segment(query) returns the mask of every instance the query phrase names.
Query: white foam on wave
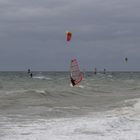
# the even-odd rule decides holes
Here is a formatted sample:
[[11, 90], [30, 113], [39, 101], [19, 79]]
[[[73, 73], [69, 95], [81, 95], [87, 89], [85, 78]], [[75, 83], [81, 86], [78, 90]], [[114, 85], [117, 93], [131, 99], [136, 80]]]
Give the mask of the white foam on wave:
[[134, 108], [137, 112], [138, 113], [140, 114], [140, 102], [139, 102], [135, 104], [134, 107]]
[[83, 88], [86, 87], [82, 85], [78, 85], [80, 84], [73, 86], [70, 82], [70, 87], [74, 87]]
[[86, 86], [80, 85], [77, 87], [84, 88]]
[[45, 90], [33, 90], [37, 93], [40, 93], [45, 94], [46, 93]]
[[[8, 140], [6, 139], [14, 140], [21, 139], [19, 140], [34, 139], [39, 139], [44, 140], [48, 139], [53, 140], [102, 140], [116, 140], [120, 139], [127, 140], [135, 140], [140, 138], [140, 132], [139, 134], [140, 126], [140, 121], [136, 119], [136, 118], [132, 116], [132, 113], [129, 114], [129, 111], [133, 110], [133, 106], [128, 108], [124, 108], [106, 112], [93, 113], [87, 116], [83, 117], [71, 118], [49, 119], [39, 119], [34, 121], [32, 120], [27, 120], [23, 123], [24, 122], [8, 122], [7, 129], [5, 124], [4, 132], [6, 135], [2, 137], [2, 140]], [[128, 111], [127, 113], [124, 111]]]
[[33, 76], [33, 78], [37, 79], [46, 80], [50, 80], [51, 78], [44, 76]]
[[137, 117], [140, 116], [140, 98], [136, 98], [138, 99], [130, 99], [125, 101], [125, 104], [128, 104], [128, 106], [124, 107], [121, 109], [123, 113], [128, 114], [130, 115], [128, 116], [133, 116]]
[[136, 99], [136, 103], [133, 105], [134, 115], [136, 118], [140, 120], [140, 99]]
[[136, 103], [134, 105], [134, 109], [136, 109], [139, 113], [140, 111], [140, 99], [136, 99]]
[[5, 94], [10, 95], [8, 94], [12, 95], [11, 94], [24, 93], [28, 92], [30, 90], [19, 89], [21, 90], [17, 90], [5, 91]]
[[95, 112], [88, 115], [84, 117], [59, 118], [55, 119], [43, 119], [39, 118], [34, 120], [25, 118], [25, 120], [21, 115], [18, 119], [19, 120], [21, 116], [21, 121], [16, 121], [5, 117], [0, 116], [0, 125], [1, 123], [0, 132], [1, 140], [8, 140], [6, 139], [15, 140], [25, 140], [29, 139], [44, 140], [48, 139], [51, 140], [102, 140], [116, 140], [120, 139], [125, 140], [136, 140], [140, 139], [140, 132], [139, 134], [140, 126], [140, 99], [134, 99], [130, 100], [127, 100], [123, 103], [129, 105], [124, 107], [105, 112]]
[[113, 76], [112, 75], [108, 75], [107, 77], [112, 78]]

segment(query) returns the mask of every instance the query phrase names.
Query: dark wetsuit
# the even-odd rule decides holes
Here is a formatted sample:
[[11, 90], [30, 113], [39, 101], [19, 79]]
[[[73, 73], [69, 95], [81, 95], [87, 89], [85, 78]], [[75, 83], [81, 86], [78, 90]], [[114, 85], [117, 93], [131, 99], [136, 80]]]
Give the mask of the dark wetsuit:
[[33, 75], [31, 72], [30, 75], [31, 79]]
[[77, 85], [75, 83], [75, 81], [71, 76], [71, 82], [73, 86]]

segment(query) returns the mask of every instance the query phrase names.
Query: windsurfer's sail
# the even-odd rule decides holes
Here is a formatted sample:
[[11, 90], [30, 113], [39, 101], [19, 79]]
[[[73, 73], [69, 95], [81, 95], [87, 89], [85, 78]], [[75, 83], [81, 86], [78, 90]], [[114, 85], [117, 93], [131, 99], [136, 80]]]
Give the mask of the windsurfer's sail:
[[71, 82], [73, 86], [76, 85], [82, 81], [83, 77], [83, 73], [81, 72], [80, 71], [77, 60], [76, 59], [72, 59], [71, 62], [70, 71], [71, 69], [70, 73], [71, 71]]

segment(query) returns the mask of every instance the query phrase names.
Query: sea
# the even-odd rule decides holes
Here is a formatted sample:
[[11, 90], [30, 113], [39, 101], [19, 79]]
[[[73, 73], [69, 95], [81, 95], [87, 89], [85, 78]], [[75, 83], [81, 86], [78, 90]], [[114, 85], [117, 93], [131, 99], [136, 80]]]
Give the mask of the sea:
[[0, 140], [140, 140], [140, 72], [108, 72], [104, 75], [101, 71], [95, 75], [93, 72], [84, 72], [84, 78], [80, 85], [74, 87], [70, 86], [70, 76], [69, 72], [33, 72], [33, 76], [31, 79], [27, 72], [0, 72]]

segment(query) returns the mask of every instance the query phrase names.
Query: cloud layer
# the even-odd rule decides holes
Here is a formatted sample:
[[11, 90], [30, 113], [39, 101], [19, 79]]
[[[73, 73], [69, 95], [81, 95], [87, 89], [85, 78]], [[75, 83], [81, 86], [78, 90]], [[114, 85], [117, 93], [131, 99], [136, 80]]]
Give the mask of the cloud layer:
[[[29, 67], [35, 70], [68, 70], [70, 61], [74, 57], [78, 59], [82, 68], [86, 70], [93, 70], [93, 67], [97, 67], [101, 70], [105, 67], [109, 70], [140, 70], [140, 67], [138, 61], [140, 58], [139, 51], [140, 53], [140, 45], [139, 41], [140, 35], [140, 27], [139, 29], [140, 21], [140, 8], [139, 10], [140, 1], [138, 0], [92, 0], [77, 0], [73, 1], [59, 0], [40, 0], [42, 1], [34, 0], [0, 0], [0, 63], [1, 65], [0, 70], [24, 70]], [[73, 35], [72, 40], [69, 45], [69, 48], [66, 44], [65, 35], [66, 30], [72, 31]], [[124, 57], [128, 57], [128, 61], [127, 66], [124, 62]]]

